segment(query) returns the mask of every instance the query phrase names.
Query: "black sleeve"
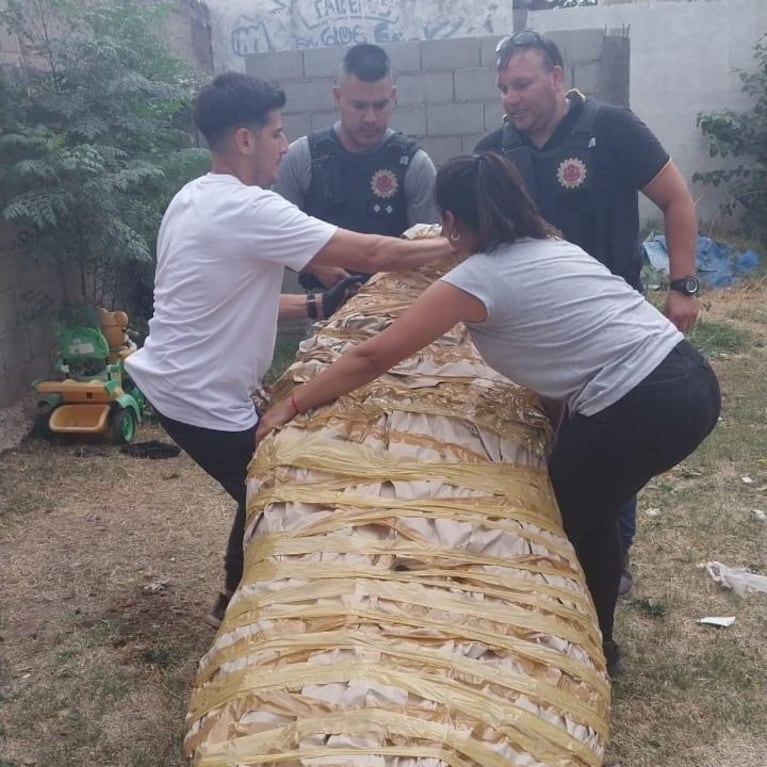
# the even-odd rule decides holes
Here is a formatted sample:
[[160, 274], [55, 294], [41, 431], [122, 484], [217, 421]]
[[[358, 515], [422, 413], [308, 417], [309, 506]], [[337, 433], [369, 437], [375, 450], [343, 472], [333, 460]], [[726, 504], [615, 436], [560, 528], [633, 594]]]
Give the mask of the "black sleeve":
[[604, 156], [609, 157], [618, 176], [628, 185], [638, 190], [644, 188], [668, 162], [670, 158], [660, 142], [640, 118], [629, 109], [610, 105], [601, 105], [595, 128], [597, 147], [601, 143], [605, 152]]
[[485, 152], [494, 151], [499, 152], [501, 148], [503, 128], [502, 127], [495, 130], [481, 139], [476, 145], [473, 150], [474, 154], [479, 154]]

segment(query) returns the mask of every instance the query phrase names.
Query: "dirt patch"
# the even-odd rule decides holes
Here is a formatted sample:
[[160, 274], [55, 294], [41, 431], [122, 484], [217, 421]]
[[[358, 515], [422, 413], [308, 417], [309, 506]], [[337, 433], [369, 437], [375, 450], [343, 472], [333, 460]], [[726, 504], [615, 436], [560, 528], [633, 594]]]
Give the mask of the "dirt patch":
[[[0, 750], [0, 766], [11, 767], [32, 764], [81, 765], [90, 762], [118, 766], [184, 764], [179, 747], [188, 691], [198, 659], [210, 643], [212, 631], [201, 621], [221, 584], [223, 554], [234, 504], [185, 454], [169, 460], [135, 459], [106, 445], [106, 455], [82, 451], [73, 442], [57, 445], [31, 440], [3, 456], [0, 527], [4, 554], [0, 567], [3, 596], [0, 688], [4, 703], [0, 723], [6, 738]], [[157, 427], [143, 426], [138, 439], [168, 439]]]
[[[219, 588], [233, 503], [186, 455], [161, 461], [132, 458], [107, 445], [103, 451], [81, 450], [74, 444], [29, 440], [0, 456], [0, 654], [0, 767], [79, 767], [91, 763], [110, 767], [183, 767], [181, 747], [187, 700], [198, 659], [207, 649], [214, 634], [202, 621]], [[625, 650], [627, 673], [614, 687], [609, 761], [622, 767], [765, 767], [767, 750], [767, 651], [767, 594], [739, 598], [716, 586], [700, 565], [710, 558], [767, 572], [767, 525], [752, 514], [755, 509], [767, 510], [767, 286], [764, 281], [704, 295], [704, 318], [713, 332], [708, 338], [724, 392], [724, 418], [712, 437], [682, 466], [651, 483], [640, 498], [639, 529], [633, 556], [635, 591], [619, 610], [617, 634]], [[736, 624], [728, 629], [705, 628], [696, 622], [705, 615], [736, 615]], [[159, 428], [144, 424], [137, 438], [168, 440]]]

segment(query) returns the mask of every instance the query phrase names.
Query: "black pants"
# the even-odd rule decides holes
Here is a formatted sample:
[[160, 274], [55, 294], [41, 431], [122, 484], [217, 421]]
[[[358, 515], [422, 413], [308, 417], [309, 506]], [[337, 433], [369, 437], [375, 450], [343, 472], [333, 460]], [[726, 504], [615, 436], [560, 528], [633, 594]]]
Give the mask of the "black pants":
[[246, 511], [246, 486], [247, 468], [255, 449], [255, 426], [247, 430], [238, 432], [227, 432], [193, 426], [165, 417], [155, 409], [158, 419], [169, 435], [205, 472], [218, 481], [237, 504], [235, 515], [228, 542], [225, 559], [225, 588], [233, 592], [241, 580], [243, 569], [243, 545]]
[[670, 469], [692, 453], [717, 423], [720, 410], [720, 392], [715, 374], [701, 354], [685, 341], [681, 341], [657, 368], [620, 400], [599, 413], [588, 417], [572, 413], [563, 423], [549, 461], [550, 474], [566, 533], [575, 547], [593, 599], [604, 640], [612, 639], [614, 613], [622, 564], [622, 551], [617, 520], [619, 508], [653, 477]]

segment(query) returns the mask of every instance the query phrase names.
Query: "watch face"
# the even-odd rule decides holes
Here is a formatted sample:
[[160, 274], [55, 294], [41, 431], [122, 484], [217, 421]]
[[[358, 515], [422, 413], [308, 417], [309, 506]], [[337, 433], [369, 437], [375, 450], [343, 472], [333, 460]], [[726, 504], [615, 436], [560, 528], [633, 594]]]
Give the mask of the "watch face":
[[697, 294], [699, 290], [699, 280], [694, 276], [687, 276], [676, 280], [672, 280], [670, 284], [670, 288], [688, 296], [693, 296]]

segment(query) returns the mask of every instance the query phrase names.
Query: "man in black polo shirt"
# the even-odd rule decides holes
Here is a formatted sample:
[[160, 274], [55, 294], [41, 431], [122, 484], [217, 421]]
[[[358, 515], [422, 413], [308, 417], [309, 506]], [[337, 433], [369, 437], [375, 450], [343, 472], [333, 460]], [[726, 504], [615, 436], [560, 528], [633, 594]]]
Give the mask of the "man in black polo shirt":
[[[575, 243], [642, 292], [640, 274], [642, 262], [639, 240], [638, 191], [648, 197], [662, 211], [670, 258], [670, 289], [665, 300], [665, 313], [683, 333], [692, 327], [699, 311], [696, 299], [695, 258], [697, 223], [694, 204], [684, 178], [652, 132], [630, 109], [599, 103], [565, 87], [563, 58], [555, 42], [531, 30], [504, 38], [497, 46], [497, 85], [505, 115], [503, 125], [479, 141], [474, 152], [497, 151], [513, 160], [545, 218], [562, 232], [565, 239]], [[621, 511], [619, 522], [622, 547], [626, 555], [635, 531], [636, 501], [635, 497]], [[632, 584], [626, 556], [620, 592], [627, 593]]]

